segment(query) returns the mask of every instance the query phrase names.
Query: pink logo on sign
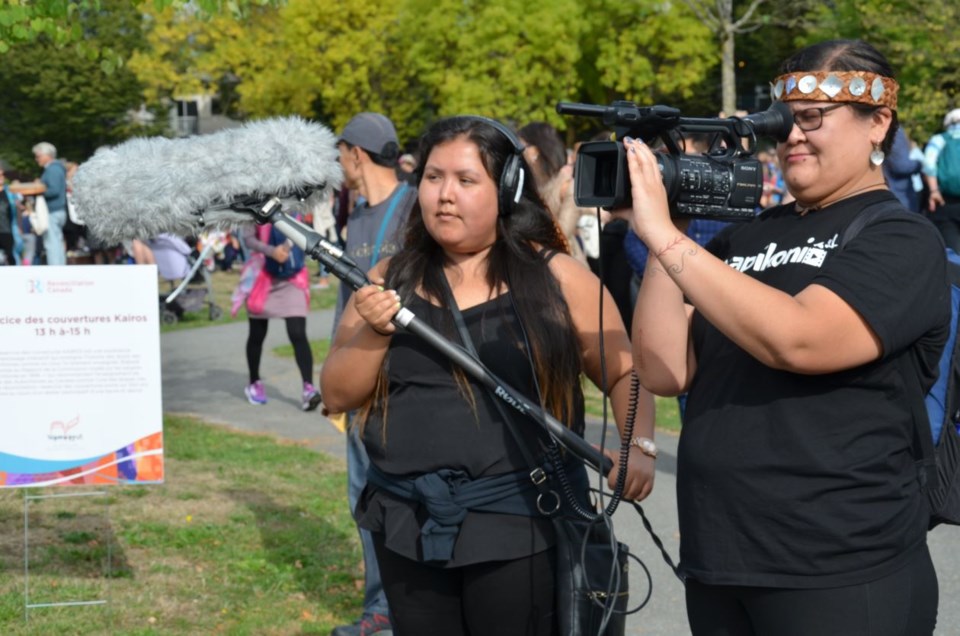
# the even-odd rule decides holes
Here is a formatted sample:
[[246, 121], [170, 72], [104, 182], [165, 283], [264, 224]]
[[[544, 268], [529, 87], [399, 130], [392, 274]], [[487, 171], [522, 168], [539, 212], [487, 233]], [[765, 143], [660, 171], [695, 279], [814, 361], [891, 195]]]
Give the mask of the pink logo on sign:
[[68, 434], [70, 430], [77, 426], [79, 422], [79, 415], [71, 420], [65, 422], [63, 421], [54, 421], [50, 423], [49, 432], [51, 434], [58, 430], [64, 435]]

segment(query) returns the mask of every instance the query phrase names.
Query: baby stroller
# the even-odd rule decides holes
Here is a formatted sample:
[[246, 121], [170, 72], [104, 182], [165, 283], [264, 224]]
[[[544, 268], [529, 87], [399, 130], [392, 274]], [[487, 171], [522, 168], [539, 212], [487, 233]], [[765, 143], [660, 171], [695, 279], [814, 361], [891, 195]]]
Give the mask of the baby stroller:
[[188, 244], [180, 237], [168, 234], [162, 234], [148, 242], [154, 255], [160, 277], [170, 282], [171, 292], [160, 297], [161, 323], [170, 325], [177, 323], [185, 312], [200, 311], [206, 304], [210, 320], [216, 320], [223, 316], [222, 309], [214, 303], [214, 297], [211, 275], [202, 265], [213, 248], [212, 244], [208, 244], [196, 258], [191, 257], [192, 251]]

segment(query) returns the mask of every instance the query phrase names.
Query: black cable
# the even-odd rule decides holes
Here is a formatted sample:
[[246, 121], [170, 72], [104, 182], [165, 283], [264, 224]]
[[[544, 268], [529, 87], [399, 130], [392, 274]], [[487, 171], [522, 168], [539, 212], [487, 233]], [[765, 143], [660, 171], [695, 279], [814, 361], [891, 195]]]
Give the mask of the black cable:
[[[560, 484], [561, 490], [571, 510], [579, 517], [589, 522], [581, 543], [580, 568], [586, 572], [586, 551], [593, 525], [602, 521], [608, 531], [612, 556], [611, 570], [603, 602], [594, 595], [591, 601], [603, 610], [603, 617], [597, 633], [602, 634], [613, 614], [632, 615], [645, 607], [652, 595], [652, 577], [649, 570], [639, 557], [627, 551], [627, 556], [637, 562], [644, 572], [648, 583], [646, 596], [634, 609], [618, 610], [615, 604], [621, 585], [619, 562], [620, 543], [616, 538], [612, 525], [612, 516], [621, 500], [626, 478], [630, 445], [639, 399], [639, 378], [631, 371], [630, 399], [620, 447], [620, 458], [617, 477], [610, 504], [603, 506], [603, 474], [599, 476], [600, 513], [591, 513], [582, 507], [574, 494], [564, 467], [557, 443], [552, 439], [546, 450], [549, 462], [556, 468], [553, 472]], [[601, 278], [599, 289], [599, 349], [601, 357], [601, 389], [603, 396], [603, 431], [601, 437], [601, 450], [605, 447], [608, 419], [607, 404], [608, 384], [606, 372], [603, 321], [603, 284]], [[518, 323], [528, 361], [533, 372], [532, 379], [542, 412], [546, 412], [542, 391], [538, 379], [527, 332], [512, 294], [510, 298], [513, 310], [518, 317]], [[508, 274], [507, 282], [509, 289], [513, 288]]]
[[663, 545], [663, 543], [654, 531], [641, 506], [636, 502], [631, 502], [633, 506], [640, 516], [644, 526], [656, 546], [660, 551], [663, 558], [678, 579], [685, 585], [686, 578], [682, 575]]

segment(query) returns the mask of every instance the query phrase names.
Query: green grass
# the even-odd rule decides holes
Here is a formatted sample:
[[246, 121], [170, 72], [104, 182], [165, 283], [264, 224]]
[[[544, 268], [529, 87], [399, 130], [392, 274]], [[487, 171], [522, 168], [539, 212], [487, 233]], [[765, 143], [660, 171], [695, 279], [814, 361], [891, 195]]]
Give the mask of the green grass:
[[[292, 444], [279, 443], [270, 438], [237, 433], [186, 418], [165, 417], [165, 485], [106, 488], [107, 496], [34, 500], [29, 504], [30, 550], [30, 603], [109, 599], [107, 605], [32, 609], [24, 622], [23, 491], [0, 491], [0, 521], [5, 529], [0, 559], [4, 572], [0, 585], [0, 628], [5, 635], [140, 634], [162, 635], [205, 634], [327, 634], [336, 625], [353, 621], [361, 606], [359, 549], [345, 496], [345, 472], [343, 462]], [[112, 566], [107, 572], [108, 547]]]
[[[655, 427], [679, 433], [680, 427], [679, 407], [676, 398], [655, 397]], [[584, 381], [583, 386], [587, 416], [599, 419], [603, 417], [602, 393], [589, 381]], [[613, 413], [609, 401], [607, 401], [607, 413], [609, 420], [613, 421]]]
[[[310, 345], [315, 363], [319, 364], [325, 359], [329, 351], [330, 339], [322, 339], [320, 340], [311, 340]], [[294, 351], [292, 345], [287, 344], [272, 348], [272, 353], [281, 357], [294, 358]]]
[[[247, 316], [245, 307], [241, 306], [236, 317], [230, 316], [231, 304], [231, 296], [239, 280], [239, 268], [232, 271], [217, 271], [211, 274], [211, 285], [213, 292], [213, 300], [222, 312], [222, 316], [216, 320], [211, 320], [206, 305], [199, 311], [185, 313], [181, 319], [174, 325], [161, 325], [161, 333], [165, 332], [202, 327], [229, 322], [246, 321]], [[339, 280], [331, 277], [329, 288], [324, 290], [311, 289], [310, 310], [330, 309], [335, 308], [339, 285]], [[167, 293], [171, 291], [167, 282], [160, 280], [160, 293]], [[315, 272], [315, 266], [311, 266], [311, 272]]]

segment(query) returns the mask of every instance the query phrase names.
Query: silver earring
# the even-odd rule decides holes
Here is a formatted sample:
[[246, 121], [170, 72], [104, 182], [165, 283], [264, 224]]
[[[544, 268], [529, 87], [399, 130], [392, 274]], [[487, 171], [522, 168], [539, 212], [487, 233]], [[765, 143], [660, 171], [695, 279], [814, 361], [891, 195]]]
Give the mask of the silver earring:
[[870, 162], [873, 166], [880, 167], [883, 163], [885, 159], [885, 154], [880, 148], [878, 143], [874, 143], [874, 148], [870, 154], [869, 158]]

